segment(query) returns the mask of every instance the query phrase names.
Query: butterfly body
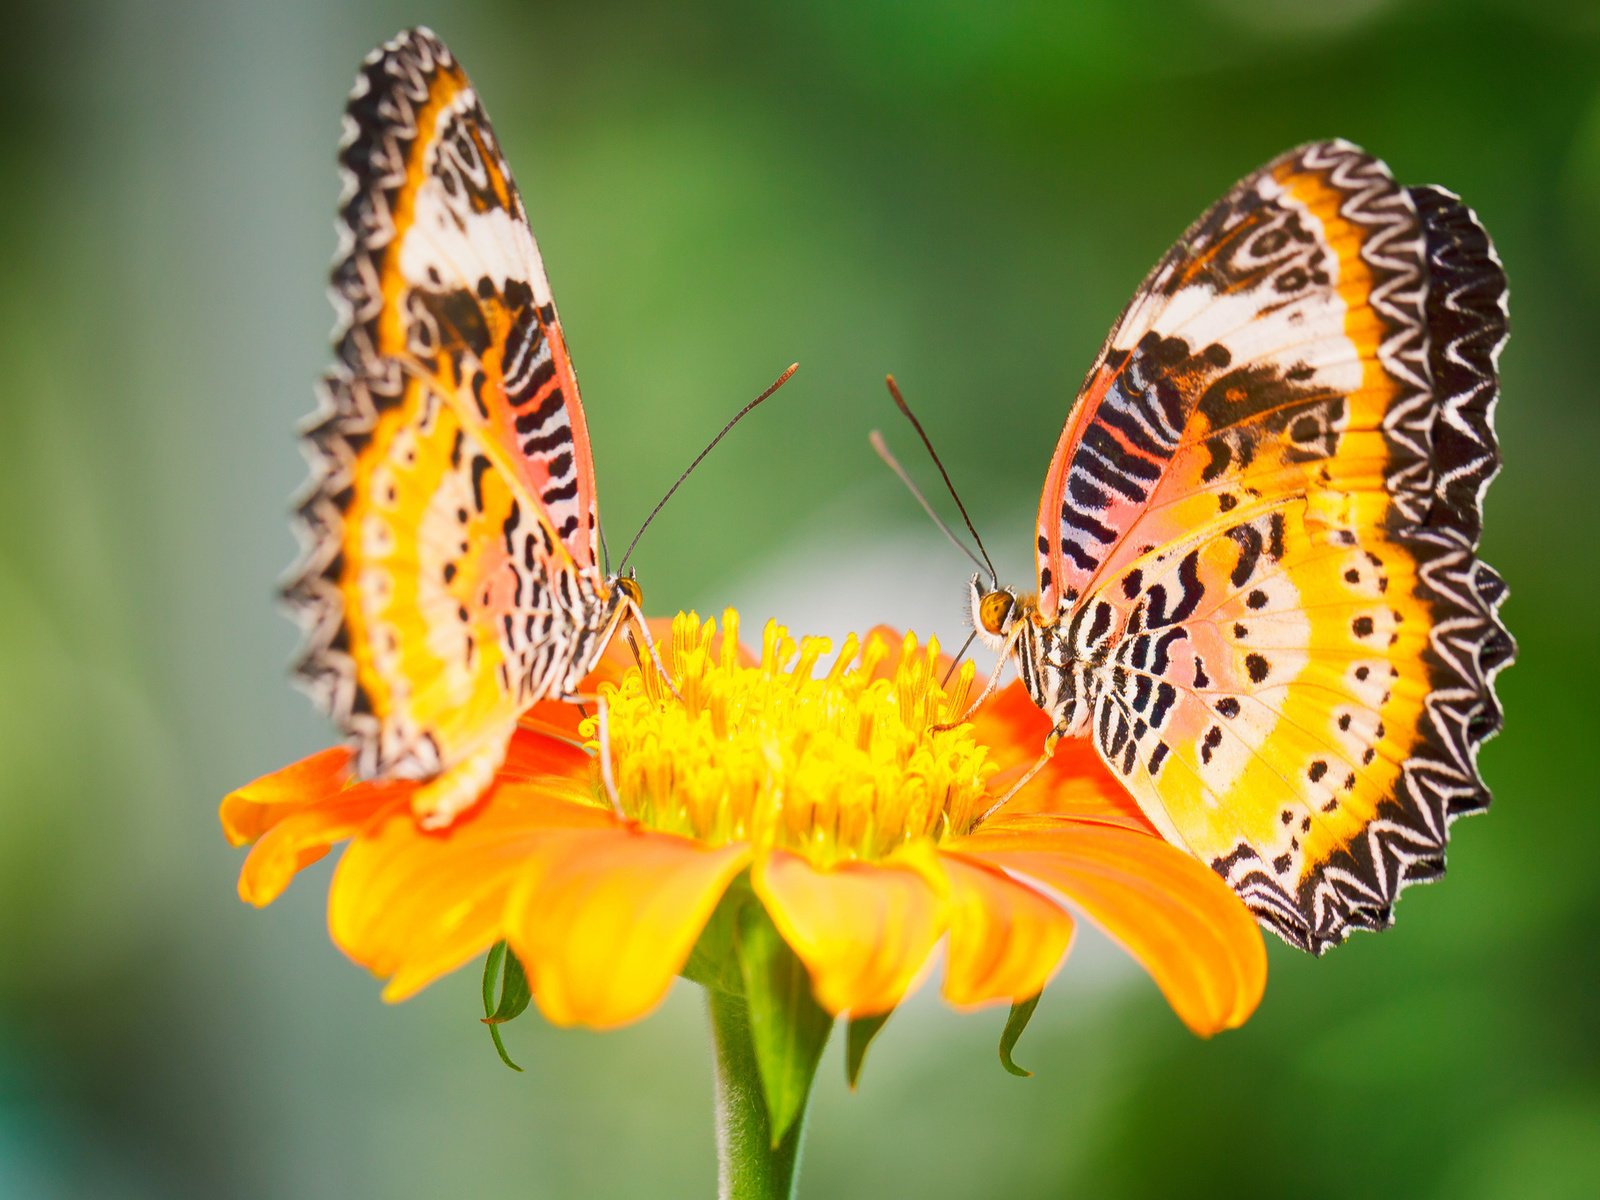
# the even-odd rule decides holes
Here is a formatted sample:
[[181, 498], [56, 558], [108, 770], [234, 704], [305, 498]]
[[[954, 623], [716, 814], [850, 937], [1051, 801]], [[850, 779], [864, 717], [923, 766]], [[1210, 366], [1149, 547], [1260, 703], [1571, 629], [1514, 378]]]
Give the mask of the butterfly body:
[[1492, 430], [1499, 348], [1505, 337], [1504, 276], [1477, 219], [1448, 192], [1399, 188], [1381, 163], [1345, 142], [1303, 146], [1247, 177], [1194, 225], [1148, 277], [1111, 333], [1062, 433], [1040, 502], [1037, 598], [973, 581], [971, 603], [978, 635], [1013, 654], [1026, 688], [1053, 721], [1053, 737], [1088, 736], [1158, 829], [1220, 871], [1268, 926], [1294, 944], [1319, 953], [1353, 929], [1383, 927], [1404, 884], [1442, 874], [1449, 822], [1488, 803], [1475, 751], [1501, 724], [1491, 680], [1513, 651], [1497, 613], [1505, 586], [1476, 556], [1483, 492], [1499, 461]]
[[413, 802], [424, 824], [440, 826], [476, 801], [499, 763], [521, 712], [541, 699], [573, 697], [620, 623], [639, 614], [637, 584], [601, 571], [594, 466], [577, 384], [542, 262], [520, 196], [471, 82], [445, 45], [423, 28], [403, 33], [367, 57], [348, 103], [340, 159], [345, 181], [331, 294], [338, 314], [334, 367], [323, 380], [322, 407], [305, 432], [314, 474], [299, 511], [307, 553], [284, 591], [309, 633], [298, 671], [305, 685], [351, 737], [361, 777], [426, 779]]
[[1052, 718], [1054, 738], [1085, 735], [1096, 696], [1101, 689], [1103, 672], [1117, 615], [1105, 606], [1097, 606], [1094, 619], [1086, 619], [1088, 610], [1069, 621], [1046, 619], [1039, 608], [1036, 595], [1020, 595], [1010, 589], [991, 587], [981, 574], [973, 576], [970, 587], [971, 621], [979, 639], [992, 649], [1012, 653], [1023, 685], [1034, 703]]

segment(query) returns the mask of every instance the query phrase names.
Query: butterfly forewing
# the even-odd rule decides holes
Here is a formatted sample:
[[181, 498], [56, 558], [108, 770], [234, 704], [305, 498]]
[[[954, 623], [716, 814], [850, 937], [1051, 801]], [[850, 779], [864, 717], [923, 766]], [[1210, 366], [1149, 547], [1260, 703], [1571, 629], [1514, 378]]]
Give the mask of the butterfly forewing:
[[1096, 645], [1066, 649], [1090, 658], [1082, 700], [1096, 744], [1162, 831], [1219, 869], [1269, 925], [1298, 946], [1321, 951], [1355, 927], [1382, 927], [1403, 884], [1442, 873], [1448, 821], [1487, 804], [1475, 749], [1501, 722], [1491, 680], [1512, 649], [1496, 614], [1504, 585], [1475, 555], [1483, 490], [1499, 461], [1491, 426], [1498, 350], [1505, 337], [1504, 275], [1476, 218], [1447, 192], [1401, 189], [1381, 163], [1344, 142], [1303, 146], [1244, 180], [1187, 232], [1146, 281], [1108, 339], [1059, 446], [1042, 502], [1039, 534], [1041, 611], [1065, 630], [1100, 629]]
[[339, 314], [335, 366], [325, 380], [323, 409], [307, 432], [314, 476], [301, 512], [309, 543], [306, 559], [287, 590], [311, 632], [299, 672], [356, 742], [358, 770], [368, 776], [442, 777], [420, 792], [419, 807], [441, 821], [472, 800], [500, 760], [518, 712], [545, 695], [560, 694], [592, 658], [613, 607], [596, 564], [598, 527], [592, 459], [581, 404], [544, 269], [516, 187], [472, 85], [447, 48], [426, 30], [412, 30], [377, 50], [365, 61], [348, 105], [340, 161], [346, 177], [332, 295]]

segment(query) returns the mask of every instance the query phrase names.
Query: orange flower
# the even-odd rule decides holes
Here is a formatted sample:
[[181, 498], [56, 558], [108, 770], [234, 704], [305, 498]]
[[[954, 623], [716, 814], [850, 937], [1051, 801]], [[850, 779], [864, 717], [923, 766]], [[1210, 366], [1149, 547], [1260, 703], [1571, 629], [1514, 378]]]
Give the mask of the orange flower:
[[410, 781], [356, 782], [345, 750], [328, 750], [243, 787], [222, 802], [222, 824], [234, 844], [254, 843], [238, 884], [245, 901], [264, 906], [335, 842], [350, 839], [333, 879], [328, 912], [334, 942], [388, 982], [384, 998], [399, 1001], [505, 939], [525, 966], [538, 1006], [553, 1023], [610, 1027], [641, 1018], [661, 1001], [728, 887], [743, 876], [809, 974], [816, 999], [829, 1013], [864, 1017], [889, 1011], [917, 984], [941, 938], [946, 944], [943, 995], [959, 1007], [1034, 997], [1066, 956], [1077, 914], [1100, 927], [1146, 967], [1180, 1018], [1200, 1035], [1239, 1025], [1255, 1009], [1265, 984], [1265, 949], [1252, 915], [1211, 870], [1160, 837], [1087, 744], [1070, 743], [997, 813], [985, 815], [1039, 753], [1047, 722], [1017, 685], [998, 691], [965, 726], [938, 728], [962, 714], [975, 679], [970, 663], [944, 682], [949, 660], [883, 630], [851, 638], [823, 671], [826, 639], [793, 639], [769, 623], [758, 659], [737, 647], [737, 613], [724, 614], [725, 639], [692, 614], [678, 617], [662, 649], [678, 694], [612, 653], [594, 676], [609, 727], [602, 753], [596, 720], [558, 703], [531, 709], [482, 803], [442, 832], [422, 830], [409, 811]]

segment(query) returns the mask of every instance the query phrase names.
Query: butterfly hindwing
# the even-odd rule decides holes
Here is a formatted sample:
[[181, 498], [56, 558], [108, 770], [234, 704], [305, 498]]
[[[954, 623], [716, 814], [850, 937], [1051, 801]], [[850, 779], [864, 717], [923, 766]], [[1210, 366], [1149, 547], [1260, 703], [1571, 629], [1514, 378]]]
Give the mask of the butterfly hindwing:
[[[1096, 699], [1096, 738], [1103, 755], [1172, 838], [1217, 867], [1289, 940], [1318, 949], [1353, 925], [1387, 923], [1390, 902], [1403, 881], [1442, 872], [1446, 825], [1454, 814], [1478, 805], [1475, 773], [1460, 772], [1456, 797], [1400, 804], [1417, 789], [1401, 775], [1428, 759], [1429, 701], [1438, 691], [1429, 663], [1435, 614], [1419, 600], [1418, 556], [1407, 548], [1343, 525], [1339, 515], [1300, 501], [1261, 509], [1217, 537], [1147, 559], [1125, 637], [1118, 643], [1112, 677]], [[1175, 620], [1162, 592], [1184, 604], [1193, 590], [1201, 601]], [[1383, 832], [1382, 855], [1367, 853], [1367, 837]], [[1359, 865], [1336, 866], [1339, 856], [1365, 855]], [[1314, 877], [1317, 884], [1302, 897], [1299, 884]]]
[[1088, 683], [1095, 743], [1163, 832], [1217, 868], [1271, 927], [1295, 944], [1320, 952], [1352, 928], [1385, 926], [1401, 886], [1442, 873], [1449, 820], [1487, 805], [1475, 750], [1501, 723], [1491, 679], [1513, 650], [1496, 613], [1505, 588], [1476, 554], [1483, 491], [1499, 460], [1492, 430], [1498, 351], [1505, 337], [1505, 276], [1477, 219], [1448, 192], [1399, 188], [1382, 164], [1344, 142], [1303, 146], [1245, 179], [1188, 231], [1146, 281], [1110, 335], [1059, 445], [1040, 510], [1040, 610], [1071, 632], [1100, 626], [1103, 663]]
[[597, 560], [598, 523], [591, 453], [577, 387], [536, 243], [498, 143], [467, 76], [442, 42], [422, 29], [405, 32], [367, 58], [350, 97], [340, 158], [346, 182], [340, 215], [341, 245], [333, 271], [336, 363], [324, 382], [324, 406], [307, 432], [314, 477], [300, 512], [309, 550], [287, 592], [310, 631], [300, 675], [353, 739], [363, 776], [444, 777], [425, 788], [418, 805], [443, 820], [474, 797], [499, 761], [518, 714], [534, 700], [563, 693], [595, 651], [609, 611]]

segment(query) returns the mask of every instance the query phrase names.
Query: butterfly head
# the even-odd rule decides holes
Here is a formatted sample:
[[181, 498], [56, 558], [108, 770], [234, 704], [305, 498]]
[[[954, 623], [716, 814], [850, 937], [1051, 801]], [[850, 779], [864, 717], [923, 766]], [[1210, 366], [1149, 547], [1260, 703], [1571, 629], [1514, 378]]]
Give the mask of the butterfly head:
[[1013, 637], [1017, 623], [1027, 618], [1031, 607], [1030, 597], [1021, 597], [1011, 588], [999, 586], [981, 574], [976, 574], [971, 578], [969, 599], [971, 623], [978, 639], [992, 650], [1001, 650]]
[[611, 580], [615, 601], [619, 605], [625, 603], [631, 604], [637, 611], [643, 612], [642, 589], [634, 576], [630, 574], [616, 576]]

